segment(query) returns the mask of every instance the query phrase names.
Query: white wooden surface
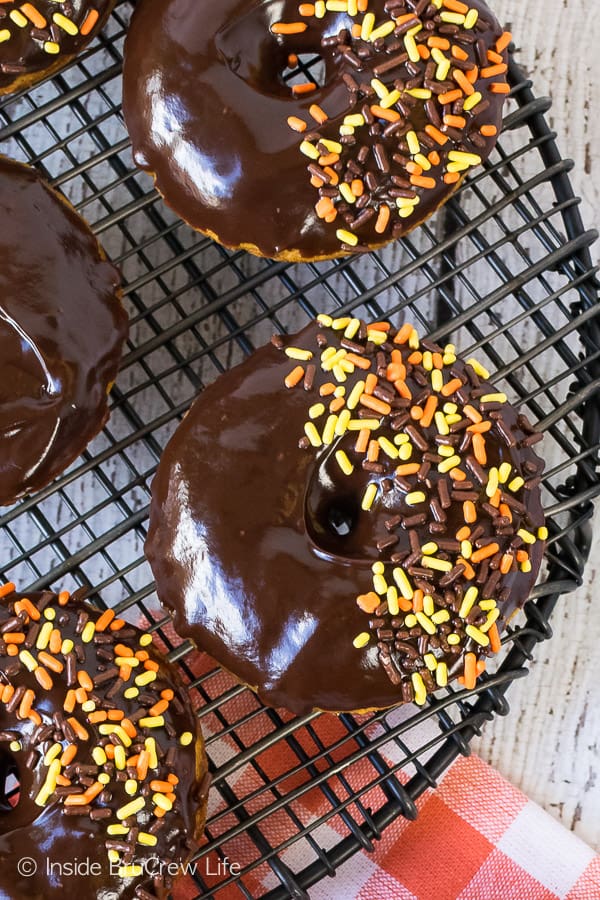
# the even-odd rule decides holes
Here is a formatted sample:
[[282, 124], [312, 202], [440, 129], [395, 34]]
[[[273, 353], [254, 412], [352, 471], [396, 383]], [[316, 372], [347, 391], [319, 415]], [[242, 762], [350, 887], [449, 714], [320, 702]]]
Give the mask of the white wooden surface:
[[[593, 588], [600, 565], [600, 536], [597, 532], [583, 588], [562, 599], [553, 620], [554, 640], [539, 647], [528, 678], [513, 685], [508, 698], [513, 711], [506, 719], [497, 719], [474, 744], [474, 749], [562, 823], [600, 851], [600, 608]], [[600, 0], [494, 0], [492, 5], [501, 21], [513, 32], [519, 60], [534, 80], [537, 95], [550, 94], [554, 104], [547, 118], [557, 132], [561, 152], [577, 163], [571, 177], [576, 191], [582, 198], [582, 213], [587, 227], [598, 227], [600, 203], [600, 41]], [[600, 514], [595, 521], [600, 532]]]

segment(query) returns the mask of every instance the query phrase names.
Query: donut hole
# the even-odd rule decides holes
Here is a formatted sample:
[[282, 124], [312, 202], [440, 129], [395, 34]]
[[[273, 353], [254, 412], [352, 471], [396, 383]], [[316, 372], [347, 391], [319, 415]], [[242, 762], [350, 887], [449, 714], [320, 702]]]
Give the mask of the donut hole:
[[317, 89], [325, 85], [326, 77], [326, 64], [324, 58], [318, 53], [303, 53], [295, 54], [288, 54], [287, 63], [281, 75], [281, 82], [293, 93], [292, 89], [295, 85], [314, 84]]
[[0, 812], [9, 812], [18, 805], [20, 792], [20, 782], [18, 766], [14, 757], [6, 751], [0, 752]]

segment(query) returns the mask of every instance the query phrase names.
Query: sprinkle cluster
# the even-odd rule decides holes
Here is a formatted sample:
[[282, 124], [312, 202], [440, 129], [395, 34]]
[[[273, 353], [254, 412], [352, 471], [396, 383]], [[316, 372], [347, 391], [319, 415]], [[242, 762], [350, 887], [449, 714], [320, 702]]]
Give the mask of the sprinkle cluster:
[[[9, 602], [8, 617], [0, 626], [0, 722], [33, 723], [34, 731], [8, 728], [0, 732], [0, 742], [6, 742], [13, 753], [25, 752], [27, 768], [40, 768], [43, 782], [33, 802], [40, 807], [59, 802], [65, 816], [85, 816], [104, 825], [106, 854], [121, 878], [142, 876], [144, 868], [135, 861], [146, 848], [156, 848], [165, 824], [171, 848], [180, 826], [170, 814], [178, 803], [179, 779], [175, 771], [177, 744], [185, 748], [194, 742], [192, 730], [177, 734], [173, 726], [173, 713], [184, 713], [183, 701], [165, 679], [159, 663], [147, 652], [153, 638], [130, 627], [110, 609], [98, 616], [64, 591], [57, 595], [47, 592], [35, 604], [25, 597]], [[38, 701], [51, 693], [58, 702], [51, 719], [37, 710]], [[32, 672], [38, 687], [34, 689], [23, 684], [25, 674]], [[0, 589], [0, 596], [9, 597], [16, 590], [10, 582]], [[168, 751], [160, 745], [169, 743]]]
[[[87, 8], [80, 22], [72, 0], [39, 1], [22, 3], [11, 0], [0, 0], [0, 45], [11, 43], [22, 32], [27, 32], [32, 42], [32, 48], [40, 48], [51, 57], [61, 54], [61, 43], [65, 37], [89, 36], [99, 20], [99, 12], [95, 7]], [[16, 74], [27, 71], [26, 61], [2, 61], [3, 51], [0, 46], [0, 72], [7, 74]]]
[[400, 686], [404, 700], [424, 704], [427, 693], [445, 685], [451, 676], [470, 689], [486, 666], [483, 657], [500, 649], [499, 625], [519, 577], [525, 584], [532, 579], [532, 549], [549, 536], [541, 513], [530, 513], [532, 492], [539, 490], [543, 461], [530, 449], [542, 438], [525, 417], [508, 408], [506, 396], [486, 383], [490, 373], [475, 359], [459, 362], [452, 343], [443, 348], [420, 338], [410, 323], [396, 330], [387, 322], [365, 323], [357, 318], [318, 316], [320, 359], [315, 364], [311, 350], [285, 345], [278, 336], [273, 342], [297, 363], [284, 380], [287, 388], [317, 389], [321, 399], [310, 406], [300, 446], [334, 458], [341, 478], [352, 478], [352, 488], [361, 490], [361, 516], [389, 511], [375, 545], [380, 559], [372, 565], [372, 588], [354, 599], [368, 618], [368, 626], [353, 639], [357, 649], [376, 644], [378, 659], [393, 684]]
[[[406, 230], [405, 220], [416, 214], [418, 221], [432, 209], [419, 211], [420, 202], [432, 204], [432, 191], [439, 187], [446, 192], [472, 167], [481, 163], [489, 142], [497, 133], [496, 125], [485, 118], [508, 92], [506, 50], [512, 36], [507, 32], [500, 34], [492, 47], [483, 36], [493, 28], [476, 9], [459, 0], [387, 0], [381, 20], [369, 8], [377, 5], [371, 0], [319, 0], [299, 5], [299, 21], [291, 23], [278, 22], [270, 29], [277, 35], [302, 34], [308, 27], [307, 21], [345, 13], [353, 23], [334, 36], [322, 38], [322, 46], [333, 50], [346, 71], [342, 78], [348, 91], [348, 113], [332, 117], [319, 104], [310, 105], [308, 122], [298, 116], [288, 117], [289, 128], [304, 134], [298, 149], [308, 159], [309, 180], [320, 196], [315, 205], [316, 215], [328, 223], [337, 223], [337, 236], [344, 250], [366, 249], [358, 234], [366, 225], [381, 240], [397, 237]], [[293, 86], [295, 95], [308, 94], [317, 88], [313, 82]]]

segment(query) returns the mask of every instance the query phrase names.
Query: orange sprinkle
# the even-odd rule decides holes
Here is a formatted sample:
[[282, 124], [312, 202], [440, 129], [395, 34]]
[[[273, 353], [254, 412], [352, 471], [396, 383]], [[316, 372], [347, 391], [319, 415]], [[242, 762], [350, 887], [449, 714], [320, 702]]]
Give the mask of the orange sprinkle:
[[145, 650], [137, 650], [135, 653], [135, 657], [141, 661], [144, 661], [150, 658], [148, 652]]
[[149, 751], [145, 750], [140, 751], [136, 764], [137, 773], [140, 780], [144, 780], [146, 777], [148, 771], [150, 759]]
[[71, 726], [73, 730], [77, 736], [80, 740], [85, 741], [89, 740], [89, 734], [88, 732], [75, 717], [70, 717], [66, 720]]
[[88, 720], [90, 724], [97, 724], [106, 721], [107, 717], [107, 713], [101, 709], [97, 711], [93, 711], [88, 714]]
[[369, 324], [368, 329], [370, 331], [378, 331], [387, 333], [390, 329], [390, 323], [386, 321], [380, 321]]
[[495, 507], [498, 508], [500, 504], [501, 496], [501, 492], [499, 488], [495, 491], [495, 492], [492, 498], [490, 498], [490, 504]]
[[502, 62], [502, 63], [481, 69], [480, 74], [482, 78], [486, 78], [493, 77], [497, 75], [501, 75], [506, 73], [508, 68], [506, 64]]
[[469, 580], [474, 579], [476, 574], [473, 568], [468, 561], [463, 558], [460, 555], [457, 559], [457, 564], [462, 564], [464, 567], [464, 576]]
[[108, 719], [111, 721], [121, 721], [124, 717], [124, 711], [117, 709], [112, 709], [108, 711]]
[[287, 23], [279, 22], [273, 24], [270, 29], [273, 34], [289, 35], [302, 33], [307, 30], [307, 23], [301, 22]]
[[97, 10], [93, 9], [88, 12], [85, 19], [80, 28], [80, 33], [84, 36], [88, 35], [92, 30], [95, 26], [99, 18], [99, 14]]
[[339, 177], [337, 172], [328, 165], [324, 166], [324, 173], [329, 176], [329, 182], [332, 186], [336, 186], [339, 182]]
[[347, 353], [345, 359], [350, 362], [355, 366], [361, 369], [366, 370], [371, 367], [371, 362], [367, 359], [363, 357], [357, 355], [353, 353]]
[[329, 396], [335, 392], [336, 388], [335, 384], [329, 382], [322, 385], [319, 390], [319, 393], [321, 397]]
[[403, 364], [399, 363], [391, 363], [387, 366], [386, 373], [386, 378], [389, 382], [393, 382], [402, 378], [406, 376], [406, 370]]
[[384, 416], [391, 414], [391, 406], [386, 402], [378, 399], [368, 394], [364, 393], [360, 397], [359, 401], [362, 405]]
[[458, 89], [455, 89], [439, 95], [438, 99], [441, 104], [450, 104], [460, 99], [463, 95], [462, 91]]
[[362, 13], [367, 11], [369, 0], [358, 0], [358, 11]]
[[419, 589], [414, 591], [412, 602], [412, 606], [413, 612], [423, 612], [423, 604], [424, 592]]
[[482, 417], [480, 413], [472, 406], [468, 404], [464, 406], [464, 412], [467, 417], [474, 423], [478, 423], [482, 421]]
[[174, 691], [171, 689], [165, 689], [160, 692], [160, 694], [161, 698], [166, 700], [170, 702], [174, 697]]
[[407, 361], [413, 365], [417, 365], [421, 363], [423, 355], [419, 350], [414, 350], [408, 357]]
[[449, 473], [451, 479], [455, 481], [460, 482], [465, 481], [467, 477], [465, 472], [461, 469], [455, 466]]
[[153, 809], [153, 815], [157, 818], [161, 818], [165, 816], [166, 812], [162, 807], [155, 806]]
[[469, 432], [476, 434], [478, 433], [482, 434], [490, 430], [492, 426], [492, 421], [482, 421], [469, 426], [465, 429]]
[[453, 78], [466, 95], [470, 95], [474, 93], [474, 89], [472, 85], [464, 73], [459, 69], [454, 69], [452, 73]]
[[100, 782], [96, 782], [87, 788], [83, 795], [86, 799], [89, 802], [99, 795], [103, 791], [105, 786]]
[[38, 655], [38, 661], [47, 668], [56, 673], [59, 674], [63, 671], [64, 667], [62, 662], [44, 651], [40, 651]]
[[410, 180], [411, 184], [415, 186], [420, 187], [427, 189], [431, 189], [435, 188], [436, 184], [435, 179], [427, 176], [423, 176], [411, 175]]
[[457, 59], [464, 61], [468, 60], [468, 54], [461, 48], [456, 45], [452, 45], [452, 56]]
[[468, 82], [473, 86], [477, 80], [479, 72], [479, 68], [475, 66], [475, 67], [466, 72], [465, 76]]
[[409, 173], [418, 177], [418, 176], [422, 175], [423, 170], [421, 166], [413, 161], [411, 161], [406, 164], [405, 168]]
[[114, 760], [114, 754], [115, 748], [113, 744], [109, 743], [104, 746], [104, 750], [108, 759], [110, 760]]
[[385, 232], [390, 218], [390, 209], [387, 204], [382, 204], [379, 209], [378, 216], [375, 225], [375, 230], [377, 234], [381, 234]]
[[53, 685], [53, 681], [50, 675], [46, 669], [42, 666], [38, 666], [34, 672], [35, 677], [38, 682], [43, 689], [48, 691], [52, 689]]
[[134, 657], [134, 651], [129, 647], [123, 644], [119, 643], [114, 646], [114, 652], [115, 656], [122, 657]]
[[337, 217], [337, 210], [335, 210], [325, 217], [325, 222], [330, 223], [334, 222]]
[[289, 388], [295, 387], [303, 378], [305, 373], [303, 366], [296, 366], [286, 377], [284, 381], [286, 387]]
[[108, 627], [115, 617], [115, 613], [113, 609], [106, 609], [99, 618], [96, 623], [96, 632], [103, 632]]
[[56, 777], [57, 785], [66, 787], [71, 785], [72, 784], [71, 780], [67, 778], [59, 773]]
[[487, 455], [484, 437], [480, 434], [474, 434], [472, 443], [475, 457], [478, 463], [483, 466], [487, 463]]
[[32, 708], [33, 703], [35, 699], [35, 694], [33, 690], [27, 689], [24, 694], [21, 701], [18, 712], [18, 716], [23, 719], [27, 718]]
[[34, 6], [30, 3], [24, 3], [20, 8], [23, 13], [32, 23], [36, 28], [41, 29], [45, 28], [47, 24], [46, 20]]
[[298, 65], [299, 59], [296, 53], [290, 53], [288, 56], [288, 60], [287, 60], [289, 68], [294, 68]]
[[512, 40], [512, 32], [505, 31], [497, 41], [495, 46], [498, 53], [502, 53], [508, 46]]
[[315, 8], [314, 4], [310, 3], [301, 3], [298, 10], [300, 15], [304, 17], [310, 17], [314, 16], [315, 12]]
[[20, 632], [10, 632], [3, 635], [3, 639], [6, 644], [21, 644], [25, 642], [25, 634]]
[[499, 64], [504, 62], [502, 55], [496, 52], [491, 49], [488, 49], [487, 54], [488, 61], [495, 64]]
[[137, 731], [135, 727], [131, 721], [127, 718], [123, 718], [121, 722], [121, 726], [128, 736], [133, 739], [137, 736]]
[[476, 564], [487, 558], [492, 556], [500, 550], [499, 546], [495, 541], [473, 552], [471, 558], [472, 563]]
[[320, 166], [326, 167], [334, 165], [338, 162], [340, 157], [338, 153], [330, 152], [330, 153], [320, 156], [318, 162]]
[[488, 635], [490, 640], [490, 647], [493, 653], [498, 653], [501, 648], [501, 644], [499, 632], [498, 627], [495, 622], [488, 631]]
[[332, 212], [335, 208], [330, 198], [326, 197], [322, 197], [315, 205], [315, 210], [319, 218], [324, 218]]
[[407, 463], [399, 465], [396, 469], [396, 473], [399, 477], [415, 474], [419, 471], [420, 465], [419, 463]]
[[367, 456], [368, 462], [377, 462], [379, 455], [380, 450], [380, 446], [377, 440], [373, 439], [369, 441]]
[[119, 676], [123, 681], [127, 681], [131, 677], [132, 671], [132, 667], [124, 664], [120, 666], [119, 671]]
[[64, 804], [66, 806], [72, 807], [81, 806], [88, 806], [88, 801], [84, 793], [80, 794], [70, 794], [65, 797]]
[[58, 629], [54, 628], [51, 633], [49, 641], [49, 649], [51, 653], [55, 654], [59, 654], [62, 644], [62, 637], [60, 632]]
[[451, 11], [456, 12], [462, 14], [466, 14], [469, 10], [468, 5], [464, 3], [459, 0], [443, 0], [443, 6]]
[[463, 503], [463, 512], [465, 520], [468, 524], [472, 524], [476, 522], [477, 518], [477, 513], [476, 508], [473, 502], [469, 500]]
[[422, 60], [428, 60], [431, 55], [429, 50], [425, 44], [417, 44], [417, 51]]
[[149, 709], [150, 716], [156, 716], [160, 715], [168, 709], [169, 705], [168, 701], [162, 699], [155, 704]]
[[37, 621], [40, 619], [40, 613], [27, 597], [15, 602], [15, 611], [17, 615], [24, 610], [31, 619]]
[[508, 574], [512, 566], [513, 560], [513, 555], [508, 553], [504, 553], [502, 557], [500, 565], [500, 572], [504, 575]]
[[477, 661], [476, 668], [477, 675], [480, 675], [485, 671], [486, 667], [486, 661], [482, 659], [481, 659]]
[[361, 25], [357, 23], [356, 23], [352, 25], [352, 27], [351, 32], [353, 37], [358, 38], [360, 38], [362, 30]]
[[376, 374], [370, 373], [367, 377], [365, 383], [365, 389], [364, 394], [372, 394], [378, 380]]
[[70, 713], [74, 711], [76, 703], [76, 695], [73, 689], [68, 690], [63, 703], [63, 708], [66, 712]]
[[504, 503], [500, 503], [499, 510], [502, 516], [507, 518], [511, 523], [513, 519], [512, 514], [509, 506]]
[[529, 555], [526, 550], [521, 549], [517, 551], [516, 556], [518, 562], [524, 562], [529, 559]]
[[358, 436], [355, 445], [355, 451], [361, 454], [366, 452], [370, 438], [370, 429], [362, 429], [358, 432]]
[[80, 687], [75, 690], [75, 695], [77, 703], [81, 705], [88, 700], [88, 695], [86, 690]]
[[316, 88], [316, 85], [312, 82], [307, 82], [301, 84], [293, 85], [291, 89], [294, 95], [301, 95], [313, 92]]
[[8, 645], [6, 651], [8, 656], [14, 656], [18, 655], [19, 649], [18, 651], [18, 646], [14, 644], [10, 644], [12, 645]]
[[362, 611], [370, 615], [372, 615], [380, 604], [380, 598], [374, 592], [370, 592], [363, 595], [359, 595], [356, 599], [357, 604]]
[[6, 685], [3, 689], [0, 700], [1, 699], [4, 704], [8, 703], [14, 694], [16, 689], [11, 685]]
[[310, 182], [312, 186], [318, 188], [324, 184], [326, 180], [324, 177], [317, 177], [314, 173], [311, 177]]
[[74, 743], [70, 743], [65, 749], [61, 756], [60, 761], [62, 766], [66, 766], [70, 764], [74, 759], [78, 750], [78, 746]]
[[431, 395], [427, 398], [420, 423], [422, 428], [426, 428], [431, 424], [433, 417], [438, 405], [438, 397], [435, 395]]
[[411, 392], [405, 381], [401, 379], [394, 382], [394, 387], [400, 396], [405, 399], [411, 400], [412, 396]]
[[494, 94], [506, 94], [510, 93], [510, 86], [505, 82], [493, 82], [489, 87], [490, 92]]
[[395, 348], [391, 352], [391, 362], [395, 364], [402, 364], [403, 362], [402, 352], [399, 349]]
[[93, 691], [93, 682], [89, 674], [85, 670], [80, 670], [77, 674], [78, 681], [81, 687], [88, 691]]
[[444, 116], [444, 122], [447, 126], [454, 127], [459, 129], [463, 129], [466, 125], [466, 120], [464, 117], [452, 115], [449, 114]]
[[450, 49], [450, 43], [448, 39], [433, 36], [428, 38], [427, 45], [431, 48], [436, 48], [442, 50], [446, 50]]
[[173, 773], [169, 773], [167, 776], [167, 781], [171, 784], [176, 786], [179, 782], [179, 778]]
[[413, 330], [413, 326], [409, 323], [404, 323], [398, 331], [394, 339], [394, 343], [401, 344], [406, 343], [410, 337]]
[[383, 119], [392, 123], [399, 121], [401, 117], [397, 111], [392, 109], [386, 109], [376, 104], [375, 104], [370, 107], [371, 112], [375, 117]]
[[442, 396], [448, 397], [456, 391], [461, 389], [463, 385], [462, 381], [458, 378], [454, 378], [442, 387], [441, 392]]
[[344, 407], [345, 403], [345, 400], [342, 396], [331, 401], [329, 408], [330, 413], [336, 413], [340, 411]]
[[428, 159], [432, 166], [436, 166], [440, 164], [441, 160], [439, 154], [434, 150], [428, 154]]
[[351, 188], [352, 192], [355, 197], [360, 197], [364, 192], [364, 182], [360, 179], [354, 179], [351, 183]]
[[304, 132], [307, 128], [307, 124], [303, 120], [298, 117], [294, 116], [287, 117], [287, 123], [290, 128], [295, 131], [300, 133]]
[[70, 598], [70, 594], [67, 590], [59, 592], [58, 597], [58, 602], [60, 606], [65, 606], [68, 602]]
[[496, 126], [491, 124], [481, 126], [480, 131], [481, 134], [486, 137], [492, 137], [496, 135], [498, 130]]
[[150, 783], [150, 789], [155, 792], [165, 793], [166, 794], [172, 792], [172, 786], [169, 782], [160, 780], [152, 780]]
[[328, 116], [321, 107], [317, 104], [312, 104], [309, 108], [309, 113], [314, 120], [319, 124], [324, 124], [328, 120]]
[[476, 666], [476, 657], [474, 653], [470, 652], [465, 654], [464, 669], [464, 678], [465, 688], [469, 690], [475, 687], [477, 675]]
[[455, 172], [450, 173], [446, 173], [444, 176], [444, 183], [449, 184], [454, 184], [460, 180], [460, 174]]
[[7, 596], [15, 592], [16, 588], [15, 584], [12, 582], [6, 582], [4, 585], [0, 586], [0, 598]]
[[418, 406], [412, 406], [410, 410], [410, 415], [413, 420], [418, 421], [422, 419], [423, 415], [423, 409]]
[[457, 531], [456, 535], [456, 539], [460, 541], [469, 539], [471, 534], [471, 529], [467, 526], [463, 526]]
[[116, 618], [111, 623], [109, 627], [111, 631], [118, 631], [125, 627], [126, 623], [124, 619]]

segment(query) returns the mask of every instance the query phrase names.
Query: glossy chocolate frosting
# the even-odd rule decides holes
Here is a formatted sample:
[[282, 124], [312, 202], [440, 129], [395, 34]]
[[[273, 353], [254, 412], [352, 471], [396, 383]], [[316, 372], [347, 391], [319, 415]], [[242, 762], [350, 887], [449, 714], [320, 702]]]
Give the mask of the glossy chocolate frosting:
[[[414, 39], [425, 46], [429, 37], [440, 34], [444, 46], [455, 43], [462, 58], [448, 57], [448, 72], [438, 72], [431, 55], [415, 64], [408, 59], [404, 43], [407, 25], [378, 42], [357, 41], [344, 31], [364, 18], [330, 11], [322, 18], [299, 16], [297, 0], [146, 0], [137, 7], [126, 41], [123, 109], [137, 165], [155, 175], [156, 185], [168, 204], [189, 224], [232, 248], [241, 246], [264, 256], [296, 260], [325, 258], [381, 244], [400, 236], [434, 211], [454, 191], [464, 171], [448, 184], [443, 181], [451, 150], [468, 151], [483, 161], [493, 148], [500, 125], [504, 94], [490, 92], [494, 81], [506, 88], [506, 40], [501, 47], [501, 74], [478, 75], [473, 86], [482, 102], [465, 112], [462, 99], [442, 107], [436, 98], [457, 88], [452, 72], [491, 66], [487, 55], [503, 32], [483, 0], [473, 0], [467, 6], [480, 14], [477, 23], [469, 30], [439, 18], [450, 13], [420, 2], [371, 0], [368, 7], [378, 24], [390, 20], [390, 10], [422, 28]], [[310, 181], [319, 160], [309, 158], [299, 149], [303, 139], [317, 147], [321, 139], [342, 141], [341, 161], [333, 166], [343, 181], [361, 180], [362, 195], [350, 204], [332, 192], [338, 215], [333, 223], [320, 219], [314, 206], [330, 188], [330, 175], [324, 174], [320, 191]], [[371, 84], [375, 75], [392, 91], [397, 81], [402, 97], [391, 112], [400, 120], [399, 129], [384, 118], [357, 128], [353, 135], [339, 136], [345, 117], [380, 103]], [[324, 84], [312, 93], [295, 95], [282, 77], [290, 54], [319, 54], [325, 62]], [[436, 153], [439, 162], [425, 160], [425, 188], [413, 183], [406, 166], [411, 158], [405, 135], [411, 130], [418, 135], [420, 154]], [[389, 226], [381, 233], [376, 230], [377, 212], [385, 203], [393, 210]], [[271, 33], [279, 22], [298, 22], [307, 30], [289, 35]], [[442, 122], [442, 114], [460, 114], [466, 125], [458, 129]], [[417, 211], [396, 209], [397, 198], [418, 198]], [[337, 230], [355, 232], [358, 247], [347, 246]], [[290, 117], [301, 120], [307, 130], [301, 135], [287, 124]], [[316, 104], [328, 119], [321, 127], [310, 112]], [[437, 124], [437, 140], [424, 132], [427, 124]], [[406, 93], [424, 86], [429, 100]], [[479, 130], [485, 124], [495, 132], [486, 136]], [[347, 43], [336, 42], [341, 31], [347, 36]], [[390, 69], [389, 60], [400, 57], [399, 64]]]
[[127, 317], [120, 303], [119, 275], [102, 250], [88, 226], [68, 203], [50, 188], [33, 169], [0, 156], [0, 215], [5, 224], [0, 231], [0, 371], [2, 375], [0, 391], [0, 503], [7, 504], [47, 484], [78, 456], [108, 418], [107, 395], [116, 375], [127, 330]]
[[0, 95], [10, 93], [20, 88], [30, 86], [62, 68], [87, 45], [103, 26], [114, 5], [114, 0], [39, 0], [31, 0], [25, 4], [17, 0], [4, 0], [0, 5]]
[[[0, 805], [0, 900], [31, 900], [145, 898], [165, 898], [179, 864], [188, 859], [203, 825], [206, 803], [206, 761], [198, 721], [176, 670], [142, 637], [143, 633], [73, 597], [62, 606], [65, 596], [46, 593], [26, 595], [39, 619], [17, 604], [25, 595], [12, 593], [0, 602], [0, 694], [9, 690], [11, 697], [0, 699], [0, 770], [9, 763], [16, 770], [21, 789], [17, 806]], [[146, 776], [129, 763], [121, 770], [116, 758], [102, 763], [95, 748], [124, 747], [128, 760], [148, 748], [148, 738], [155, 743], [156, 759], [150, 753]], [[156, 781], [163, 781], [176, 775], [173, 807], [159, 818], [155, 816]], [[144, 726], [163, 691], [175, 692], [162, 714], [163, 726]], [[125, 682], [115, 659], [125, 648], [141, 657]], [[144, 659], [157, 669], [154, 679], [138, 689], [138, 696], [126, 699], [123, 692], [136, 686], [134, 680], [151, 672]], [[53, 758], [60, 761], [62, 785], [45, 791]], [[124, 819], [116, 812], [142, 796], [144, 808]], [[93, 795], [87, 805], [68, 805], [68, 796], [88, 791]], [[24, 634], [17, 657], [8, 655], [8, 646]], [[32, 714], [22, 708], [28, 692], [33, 692]], [[70, 763], [61, 756], [73, 744], [78, 750]], [[54, 639], [44, 634], [53, 627], [61, 633], [53, 653]], [[135, 729], [133, 741], [121, 730], [110, 727], [116, 725]], [[69, 695], [82, 689], [84, 693], [69, 705]], [[121, 866], [143, 866], [142, 875]], [[73, 651], [64, 645], [61, 641], [72, 641]], [[94, 686], [83, 689], [89, 676]], [[77, 875], [66, 867], [79, 867]]]
[[[343, 332], [314, 323], [294, 337], [280, 337], [222, 376], [198, 398], [165, 449], [152, 488], [152, 504], [146, 551], [157, 581], [159, 599], [173, 614], [177, 632], [191, 638], [267, 702], [300, 713], [314, 708], [336, 711], [383, 707], [413, 699], [413, 674], [420, 674], [428, 691], [437, 687], [423, 660], [427, 650], [448, 667], [448, 678], [461, 676], [466, 652], [482, 658], [490, 651], [466, 635], [467, 625], [482, 625], [490, 612], [471, 603], [471, 612], [457, 616], [468, 588], [478, 586], [479, 599], [497, 601], [499, 627], [525, 601], [538, 573], [544, 547], [539, 484], [543, 464], [531, 447], [539, 438], [524, 418], [505, 402], [484, 399], [495, 390], [472, 367], [455, 359], [452, 347], [439, 353], [450, 363], [442, 370], [445, 385], [454, 380], [454, 390], [445, 396], [430, 387], [430, 371], [407, 360], [416, 351], [408, 346], [390, 342], [378, 347], [368, 339], [365, 326], [350, 340]], [[384, 589], [370, 616], [358, 605], [372, 602], [375, 566], [393, 586], [398, 567], [404, 566], [414, 589], [426, 588], [447, 620], [428, 636], [420, 625], [389, 613]], [[351, 424], [326, 438], [328, 415], [318, 405], [332, 402], [331, 387], [339, 374], [353, 422], [374, 418], [374, 439], [387, 436], [377, 460], [354, 451], [358, 432]], [[430, 396], [456, 405], [452, 431], [441, 439], [437, 431], [440, 419], [425, 428], [419, 423]], [[346, 347], [362, 360], [344, 380], [340, 372], [334, 377], [318, 363], [324, 350], [330, 354]], [[375, 395], [384, 398], [383, 415], [352, 399], [352, 388], [369, 374], [380, 376]], [[449, 457], [436, 454], [438, 445], [452, 445], [465, 460], [461, 483], [437, 469]], [[483, 418], [488, 466], [482, 471], [469, 448], [472, 433], [466, 429]], [[496, 509], [487, 495], [488, 471], [510, 462], [510, 475], [500, 484], [503, 505]], [[454, 538], [465, 525], [465, 500], [475, 498], [477, 522], [472, 528], [473, 546], [467, 549]], [[478, 565], [471, 576], [456, 554], [476, 552], [495, 541], [500, 551]], [[405, 382], [386, 383], [385, 359], [392, 351], [401, 351], [406, 369]], [[421, 547], [436, 541], [434, 557], [452, 561], [453, 571], [429, 571], [421, 561]], [[396, 441], [411, 443], [413, 454], [407, 457], [419, 474], [398, 475], [398, 467], [407, 456]], [[378, 488], [370, 509], [361, 508], [369, 483]], [[529, 563], [517, 566], [514, 553], [527, 546]], [[337, 455], [342, 450], [354, 468], [344, 475]], [[509, 554], [507, 574], [496, 572], [503, 554]], [[416, 504], [411, 492], [422, 491], [430, 499]], [[446, 641], [452, 631], [460, 635], [459, 647]], [[437, 350], [422, 342], [419, 354]], [[353, 643], [361, 635], [370, 642], [361, 647]], [[528, 544], [515, 532], [526, 528]]]

